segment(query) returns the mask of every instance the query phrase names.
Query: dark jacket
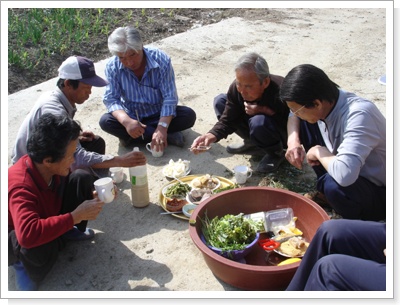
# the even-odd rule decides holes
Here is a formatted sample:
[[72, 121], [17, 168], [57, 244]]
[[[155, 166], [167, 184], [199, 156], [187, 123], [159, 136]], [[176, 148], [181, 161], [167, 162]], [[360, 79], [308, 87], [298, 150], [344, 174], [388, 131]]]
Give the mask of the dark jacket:
[[[248, 121], [249, 115], [247, 115], [245, 111], [244, 100], [242, 96], [238, 91], [236, 85], [236, 81], [233, 81], [229, 88], [227, 95], [227, 100], [224, 112], [223, 113], [219, 120], [209, 132], [216, 136], [217, 142], [223, 138], [225, 138], [236, 131], [237, 127], [244, 121]], [[287, 122], [289, 113], [289, 109], [286, 104], [281, 101], [279, 97], [279, 86], [272, 78], [269, 86], [265, 89], [261, 99], [257, 100], [259, 105], [266, 105], [276, 113], [270, 117], [275, 124], [278, 131], [283, 134], [287, 134]]]

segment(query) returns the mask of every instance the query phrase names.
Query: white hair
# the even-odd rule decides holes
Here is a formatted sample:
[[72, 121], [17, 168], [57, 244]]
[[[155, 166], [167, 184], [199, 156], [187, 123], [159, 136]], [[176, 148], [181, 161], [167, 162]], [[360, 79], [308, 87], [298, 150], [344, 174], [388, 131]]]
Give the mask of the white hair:
[[129, 50], [133, 50], [137, 52], [143, 49], [143, 43], [139, 31], [135, 28], [131, 26], [125, 27], [120, 27], [114, 30], [108, 39], [108, 48], [112, 55], [117, 55], [117, 53], [124, 53]]

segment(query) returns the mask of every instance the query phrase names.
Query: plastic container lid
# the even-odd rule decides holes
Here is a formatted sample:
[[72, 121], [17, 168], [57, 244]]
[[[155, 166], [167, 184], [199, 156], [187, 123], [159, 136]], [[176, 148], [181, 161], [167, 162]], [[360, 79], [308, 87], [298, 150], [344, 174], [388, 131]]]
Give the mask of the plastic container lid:
[[282, 226], [286, 226], [290, 224], [293, 219], [293, 212], [292, 208], [282, 208], [284, 209], [271, 210], [266, 212], [265, 215], [265, 219], [264, 226], [267, 232], [272, 231], [278, 227]]

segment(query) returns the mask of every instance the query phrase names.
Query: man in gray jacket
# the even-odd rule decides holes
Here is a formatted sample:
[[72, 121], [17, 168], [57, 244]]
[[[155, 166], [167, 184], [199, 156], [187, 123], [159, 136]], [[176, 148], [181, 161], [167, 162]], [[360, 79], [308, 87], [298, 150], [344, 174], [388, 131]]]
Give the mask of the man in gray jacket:
[[339, 214], [344, 218], [379, 221], [386, 219], [386, 119], [374, 103], [340, 88], [320, 69], [312, 65], [307, 64], [294, 67], [285, 78], [281, 86], [280, 93], [281, 100], [289, 106], [292, 115], [288, 121], [288, 146], [286, 154], [287, 161], [300, 169], [304, 159], [311, 165], [317, 176], [317, 190], [326, 197], [327, 203]]
[[[71, 56], [64, 61], [59, 68], [59, 79], [57, 83], [57, 89], [51, 92], [44, 93], [35, 104], [23, 122], [18, 132], [12, 156], [12, 164], [16, 163], [16, 161], [28, 152], [26, 146], [30, 131], [41, 116], [45, 113], [51, 113], [55, 115], [66, 115], [73, 119], [77, 110], [76, 106], [84, 103], [90, 96], [92, 86], [99, 87], [103, 87], [107, 85], [107, 81], [96, 75], [94, 64], [91, 60], [80, 56]], [[130, 152], [121, 156], [116, 156], [105, 154], [106, 145], [105, 140], [89, 131], [82, 131], [80, 135], [77, 149], [75, 155], [75, 161], [72, 166], [71, 171], [79, 168], [86, 169], [92, 174], [94, 178], [105, 175], [109, 168], [117, 166], [124, 167], [131, 167], [145, 164], [146, 158], [142, 152]]]

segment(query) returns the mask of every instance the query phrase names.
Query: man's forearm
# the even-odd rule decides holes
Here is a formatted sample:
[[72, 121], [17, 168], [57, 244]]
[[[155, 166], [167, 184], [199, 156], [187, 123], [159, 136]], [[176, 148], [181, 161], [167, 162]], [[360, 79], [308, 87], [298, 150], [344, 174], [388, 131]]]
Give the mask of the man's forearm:
[[300, 133], [300, 119], [297, 117], [293, 115], [288, 118], [287, 127], [288, 137], [287, 146], [288, 144], [288, 149], [296, 147], [301, 146]]

